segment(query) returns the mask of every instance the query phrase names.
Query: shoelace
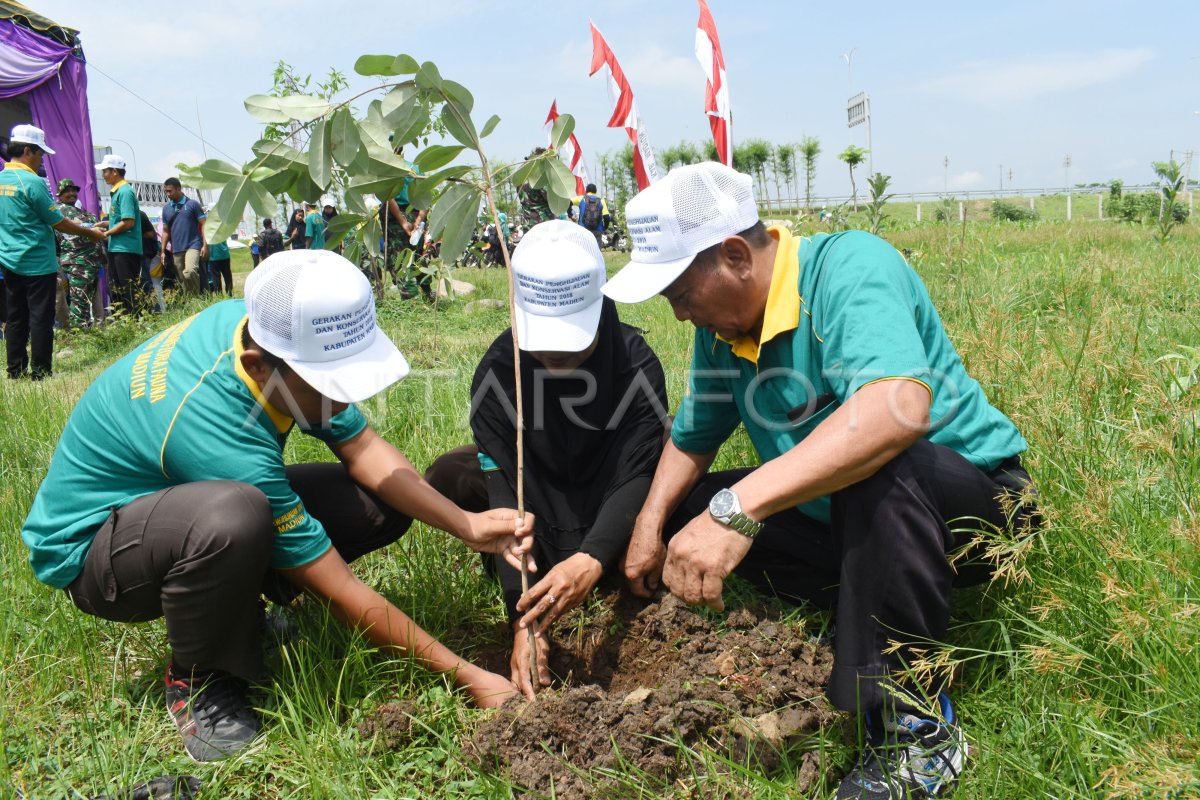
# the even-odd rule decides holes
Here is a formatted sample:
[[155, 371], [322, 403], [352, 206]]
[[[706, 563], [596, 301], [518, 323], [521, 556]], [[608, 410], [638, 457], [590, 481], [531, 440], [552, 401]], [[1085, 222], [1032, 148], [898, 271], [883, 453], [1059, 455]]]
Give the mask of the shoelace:
[[223, 676], [209, 679], [194, 696], [194, 712], [203, 712], [207, 721], [214, 725], [227, 719], [240, 716], [246, 712], [244, 688], [239, 680], [231, 676]]

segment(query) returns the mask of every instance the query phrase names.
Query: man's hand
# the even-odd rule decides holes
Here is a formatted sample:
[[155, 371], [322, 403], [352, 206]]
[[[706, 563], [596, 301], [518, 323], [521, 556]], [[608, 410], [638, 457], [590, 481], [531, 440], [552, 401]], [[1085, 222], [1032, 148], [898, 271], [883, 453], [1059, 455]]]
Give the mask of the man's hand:
[[106, 235], [104, 230], [94, 227], [89, 228], [85, 228], [84, 232], [86, 236], [94, 242], [99, 243], [106, 241]]
[[723, 580], [741, 561], [750, 548], [752, 540], [717, 521], [704, 512], [695, 518], [670, 540], [662, 576], [672, 593], [689, 604], [702, 604], [718, 611], [723, 610]]
[[661, 526], [647, 522], [640, 514], [637, 519], [627, 548], [622, 558], [621, 569], [627, 580], [630, 590], [637, 596], [649, 598], [660, 588], [663, 568], [667, 552], [662, 540], [662, 531]]
[[584, 553], [576, 553], [552, 568], [545, 577], [521, 596], [516, 605], [517, 611], [526, 612], [517, 623], [517, 627], [522, 630], [529, 626], [535, 626], [535, 633], [543, 634], [556, 619], [579, 604], [593, 588], [603, 573], [603, 566], [596, 558]]
[[551, 681], [548, 665], [548, 660], [550, 649], [548, 637], [541, 635], [534, 636], [537, 650], [538, 680], [539, 685], [535, 686], [531, 680], [529, 664], [529, 635], [526, 629], [514, 625], [514, 643], [510, 663], [512, 680], [520, 692], [528, 699], [534, 699], [535, 694], [541, 687], [550, 685]]
[[200, 258], [208, 258], [209, 252], [209, 247], [207, 243], [203, 241], [200, 251]]
[[518, 693], [518, 689], [512, 682], [500, 675], [474, 666], [459, 669], [456, 678], [456, 684], [465, 689], [479, 708], [498, 708], [510, 698]]
[[[535, 517], [527, 511], [522, 518], [515, 509], [501, 508], [478, 513], [468, 513], [467, 528], [460, 537], [467, 545], [478, 552], [501, 554], [507, 563], [519, 570], [522, 558], [531, 548]], [[538, 571], [531, 556], [526, 563], [530, 571]]]

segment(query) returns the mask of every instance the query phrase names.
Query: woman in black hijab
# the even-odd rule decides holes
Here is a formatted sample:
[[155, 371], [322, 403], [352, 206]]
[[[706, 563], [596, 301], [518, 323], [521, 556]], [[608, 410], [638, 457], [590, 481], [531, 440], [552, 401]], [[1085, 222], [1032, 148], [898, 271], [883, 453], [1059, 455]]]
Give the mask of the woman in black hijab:
[[[517, 332], [522, 352], [521, 377], [524, 411], [524, 506], [537, 516], [533, 555], [541, 577], [522, 595], [519, 573], [501, 560], [493, 561], [515, 636], [511, 664], [514, 683], [530, 698], [535, 690], [529, 675], [526, 625], [537, 631], [539, 683], [549, 685], [547, 627], [586, 597], [604, 573], [616, 567], [629, 541], [634, 521], [645, 500], [662, 447], [667, 403], [662, 365], [636, 329], [619, 321], [614, 303], [599, 292], [606, 278], [603, 259], [592, 234], [570, 221], [554, 220], [533, 226], [513, 253], [512, 265], [517, 286]], [[457, 449], [437, 459], [425, 477], [445, 495], [476, 508], [515, 506], [516, 468], [515, 383], [511, 329], [496, 338], [478, 365], [472, 385], [471, 425], [476, 445]]]

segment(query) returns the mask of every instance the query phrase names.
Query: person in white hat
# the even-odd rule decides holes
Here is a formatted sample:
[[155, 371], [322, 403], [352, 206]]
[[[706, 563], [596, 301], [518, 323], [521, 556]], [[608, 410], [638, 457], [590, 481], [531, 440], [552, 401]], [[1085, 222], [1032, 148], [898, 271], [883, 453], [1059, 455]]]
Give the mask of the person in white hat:
[[[37, 579], [66, 592], [81, 611], [113, 621], [142, 621], [164, 617], [172, 654], [166, 673], [167, 704], [192, 758], [211, 761], [234, 754], [256, 739], [260, 726], [245, 698], [246, 684], [262, 676], [260, 593], [283, 603], [306, 591], [375, 644], [408, 655], [429, 669], [448, 673], [481, 706], [496, 706], [517, 692], [510, 680], [463, 661], [353, 574], [346, 563], [397, 540], [415, 519], [450, 532], [480, 552], [502, 553], [516, 564], [528, 546], [533, 516], [518, 521], [514, 509], [466, 512], [432, 489], [405, 457], [373, 430], [355, 405], [404, 377], [410, 369], [403, 355], [377, 326], [372, 290], [363, 273], [342, 257], [320, 250], [274, 254], [247, 278], [245, 299], [220, 302], [151, 338], [102, 373], [76, 404], [21, 532]], [[282, 445], [294, 427], [325, 442], [339, 461], [285, 466]]]
[[116, 309], [128, 315], [140, 313], [141, 309], [135, 299], [141, 290], [140, 280], [144, 247], [142, 235], [140, 205], [133, 187], [126, 181], [126, 161], [118, 155], [106, 154], [100, 164], [95, 165], [110, 190], [110, 205], [107, 230], [108, 268], [107, 278]]
[[[1038, 525], [1029, 477], [1019, 460], [1027, 444], [1011, 420], [990, 404], [950, 343], [920, 278], [889, 243], [859, 230], [801, 239], [759, 222], [749, 177], [717, 163], [704, 163], [674, 170], [629, 201], [626, 212], [633, 246], [632, 261], [603, 288], [607, 295], [625, 303], [664, 296], [678, 319], [696, 326], [689, 385], [631, 540], [623, 569], [633, 591], [646, 595], [661, 582], [684, 601], [722, 608], [723, 580], [734, 571], [768, 592], [836, 608], [835, 664], [827, 693], [835, 707], [864, 715], [869, 745], [838, 791], [838, 798], [905, 798], [940, 794], [955, 781], [965, 762], [967, 745], [942, 685], [914, 679], [904, 671], [916, 648], [945, 638], [954, 586], [987, 580], [990, 568], [973, 545], [980, 532], [1013, 527], [1025, 534]], [[757, 467], [708, 474], [720, 445], [743, 425], [762, 460]]]
[[66, 219], [51, 196], [45, 180], [39, 176], [45, 154], [55, 154], [46, 142], [44, 132], [33, 125], [16, 125], [11, 132], [7, 168], [0, 172], [0, 266], [7, 313], [5, 337], [8, 377], [15, 379], [27, 376], [37, 381], [52, 374], [54, 327], [58, 266], [54, 231], [98, 241], [105, 240], [100, 230]]
[[[538, 516], [534, 559], [545, 572], [523, 595], [519, 573], [498, 558], [488, 567], [497, 573], [515, 638], [511, 661], [512, 679], [528, 697], [550, 681], [548, 627], [586, 598], [604, 573], [614, 574], [630, 535], [633, 519], [644, 501], [663, 443], [667, 393], [661, 363], [636, 328], [620, 323], [614, 303], [601, 294], [606, 274], [604, 261], [593, 234], [571, 221], [553, 220], [533, 226], [513, 251], [517, 333], [521, 351], [524, 412], [524, 487], [527, 507]], [[471, 426], [476, 444], [451, 451], [433, 464], [425, 476], [436, 487], [461, 504], [473, 508], [506, 507], [515, 503], [516, 467], [515, 381], [511, 329], [499, 335], [480, 361], [473, 380]], [[527, 625], [537, 630], [539, 674], [537, 687], [529, 675]]]

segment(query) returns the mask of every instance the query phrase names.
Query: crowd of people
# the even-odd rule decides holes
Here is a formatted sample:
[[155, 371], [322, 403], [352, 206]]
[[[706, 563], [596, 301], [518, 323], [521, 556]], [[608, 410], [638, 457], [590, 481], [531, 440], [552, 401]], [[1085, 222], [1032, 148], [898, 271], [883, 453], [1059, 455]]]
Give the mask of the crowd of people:
[[[538, 218], [512, 256], [521, 365], [515, 370], [511, 331], [501, 331], [479, 360], [470, 390], [472, 440], [420, 470], [372, 428], [356, 405], [406, 376], [408, 362], [376, 322], [372, 287], [360, 268], [323, 246], [329, 215], [310, 203], [280, 232], [266, 219], [243, 298], [221, 301], [137, 347], [100, 375], [72, 413], [22, 531], [35, 575], [90, 615], [128, 622], [164, 617], [171, 654], [165, 677], [166, 703], [193, 758], [212, 761], [240, 752], [260, 736], [260, 723], [245, 693], [262, 676], [263, 596], [281, 606], [308, 592], [374, 643], [446, 676], [488, 708], [549, 686], [550, 627], [610, 574], [644, 598], [667, 590], [688, 602], [722, 610], [724, 581], [735, 573], [768, 597], [830, 609], [835, 660], [827, 692], [830, 703], [861, 721], [863, 753], [838, 790], [839, 799], [938, 796], [959, 778], [969, 750], [944, 679], [908, 669], [922, 647], [946, 638], [955, 589], [987, 580], [994, 565], [982, 557], [987, 536], [1003, 530], [1029, 536], [1040, 524], [1032, 481], [1021, 462], [1026, 440], [965, 370], [918, 275], [889, 243], [859, 230], [802, 238], [759, 221], [749, 177], [716, 163], [677, 168], [628, 202], [632, 260], [608, 281], [594, 221], [609, 214], [593, 187], [577, 199], [574, 219]], [[61, 180], [57, 205], [36, 173], [47, 145], [40, 131], [24, 126], [14, 133], [13, 160], [0, 176], [0, 254], [9, 301], [9, 375], [20, 375], [25, 335], [33, 338], [32, 377], [49, 375], [47, 312], [60, 261], [67, 269], [71, 320], [89, 320], [102, 242], [116, 304], [136, 314], [137, 287], [156, 278], [146, 225], [117, 156], [100, 164], [113, 199], [107, 222], [73, 206], [77, 185]], [[415, 519], [449, 533], [484, 555], [484, 567], [499, 583], [513, 634], [510, 675], [495, 674], [462, 659], [353, 573], [350, 563], [401, 538]], [[672, 418], [661, 363], [639, 330], [621, 322], [617, 306], [658, 296], [696, 330], [687, 392]], [[229, 290], [228, 251], [204, 242], [205, 210], [170, 178], [161, 246], [173, 256], [182, 291], [200, 292], [203, 261], [216, 265], [215, 285]], [[380, 206], [387, 252], [417, 245], [426, 215], [410, 208], [407, 190]], [[282, 444], [294, 428], [325, 441], [338, 461], [284, 466]], [[744, 426], [759, 462], [711, 472], [717, 450]], [[517, 431], [524, 429], [525, 516], [517, 514]], [[524, 556], [534, 577], [524, 590], [517, 571]], [[517, 390], [524, 391], [526, 421], [513, 416]], [[52, 230], [66, 242], [56, 259]]]

